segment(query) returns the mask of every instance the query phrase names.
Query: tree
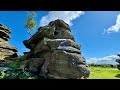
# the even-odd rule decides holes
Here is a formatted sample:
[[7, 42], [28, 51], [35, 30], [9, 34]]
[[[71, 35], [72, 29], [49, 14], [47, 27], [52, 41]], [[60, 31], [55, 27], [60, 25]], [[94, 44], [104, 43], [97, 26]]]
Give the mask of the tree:
[[26, 22], [25, 27], [27, 29], [28, 35], [29, 33], [32, 37], [31, 30], [32, 32], [35, 28], [37, 24], [37, 23], [34, 18], [36, 17], [36, 13], [32, 11], [29, 11], [26, 18]]

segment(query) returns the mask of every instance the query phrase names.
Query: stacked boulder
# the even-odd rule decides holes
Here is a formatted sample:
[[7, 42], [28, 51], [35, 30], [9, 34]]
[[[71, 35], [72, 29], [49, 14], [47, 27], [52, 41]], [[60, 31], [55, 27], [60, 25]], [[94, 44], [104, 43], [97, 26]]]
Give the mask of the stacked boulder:
[[9, 44], [8, 41], [11, 37], [10, 36], [11, 31], [10, 30], [9, 28], [1, 24], [0, 25], [0, 60], [4, 60], [4, 59], [17, 57], [17, 52], [16, 54], [17, 50], [17, 49]]
[[81, 55], [80, 47], [81, 46], [76, 43], [75, 44], [75, 40], [71, 32], [69, 25], [62, 20], [58, 19], [56, 20], [51, 22], [47, 25], [39, 28], [37, 32], [28, 40], [23, 41], [24, 45], [31, 50], [30, 51], [25, 53], [30, 59], [30, 61], [26, 64], [26, 68], [32, 72], [37, 73], [41, 76], [45, 78], [62, 79], [75, 79], [88, 78], [90, 74], [90, 69], [86, 62], [85, 58]]
[[[120, 59], [116, 59], [116, 62], [119, 63], [117, 66], [118, 69], [120, 70]], [[117, 55], [120, 57], [120, 54]]]

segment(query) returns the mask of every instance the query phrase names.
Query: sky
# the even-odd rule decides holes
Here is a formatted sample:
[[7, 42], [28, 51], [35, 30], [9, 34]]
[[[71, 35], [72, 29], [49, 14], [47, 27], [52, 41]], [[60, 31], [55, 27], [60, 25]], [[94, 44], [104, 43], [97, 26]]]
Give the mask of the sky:
[[[35, 18], [36, 22], [37, 20], [37, 25], [34, 32], [32, 33], [35, 33], [40, 26], [42, 26], [47, 25], [50, 21], [58, 19], [62, 19], [63, 20], [70, 25], [71, 31], [74, 37], [77, 44], [81, 45], [81, 49], [82, 55], [86, 58], [86, 62], [89, 63], [96, 63], [100, 64], [104, 63], [109, 64], [116, 64], [115, 60], [119, 58], [116, 54], [120, 53], [120, 11], [35, 11], [37, 15]], [[27, 11], [0, 11], [0, 23], [3, 24], [11, 29], [12, 33], [9, 35], [11, 35], [11, 39], [9, 41], [10, 44], [14, 46], [18, 49], [18, 53], [19, 55], [23, 55], [23, 52], [29, 51], [29, 49], [28, 49], [24, 46], [23, 41], [29, 39], [30, 37], [30, 35], [26, 32], [28, 31], [24, 28], [25, 24], [25, 21], [27, 13]]]

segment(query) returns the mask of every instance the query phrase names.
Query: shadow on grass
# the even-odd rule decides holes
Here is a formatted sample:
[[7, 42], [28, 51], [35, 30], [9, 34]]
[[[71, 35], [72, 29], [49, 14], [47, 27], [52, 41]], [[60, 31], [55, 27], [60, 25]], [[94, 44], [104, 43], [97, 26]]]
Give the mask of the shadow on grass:
[[120, 78], [120, 74], [118, 74], [114, 77]]

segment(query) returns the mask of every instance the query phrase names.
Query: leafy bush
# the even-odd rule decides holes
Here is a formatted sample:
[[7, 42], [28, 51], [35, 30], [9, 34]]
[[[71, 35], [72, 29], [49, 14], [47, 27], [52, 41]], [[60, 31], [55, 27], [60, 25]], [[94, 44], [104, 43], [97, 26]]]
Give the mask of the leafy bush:
[[0, 71], [0, 79], [3, 79], [7, 76], [9, 76], [9, 74], [7, 74], [3, 71]]

